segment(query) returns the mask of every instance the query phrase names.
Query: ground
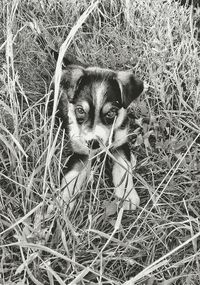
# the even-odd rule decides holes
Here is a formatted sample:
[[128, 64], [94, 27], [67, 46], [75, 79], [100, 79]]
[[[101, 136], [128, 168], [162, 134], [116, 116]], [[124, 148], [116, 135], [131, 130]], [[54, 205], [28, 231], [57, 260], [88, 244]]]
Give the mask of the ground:
[[[134, 183], [141, 199], [141, 206], [135, 211], [124, 211], [118, 207], [106, 180], [98, 175], [103, 165], [96, 165], [90, 172], [97, 183], [90, 182], [78, 199], [74, 211], [70, 214], [54, 201], [59, 194], [60, 175], [64, 163], [69, 155], [67, 138], [59, 127], [54, 127], [52, 118], [47, 111], [47, 105], [49, 94], [49, 86], [56, 64], [37, 44], [34, 31], [30, 27], [30, 22], [37, 22], [49, 46], [58, 49], [89, 5], [89, 1], [15, 0], [17, 1], [2, 1], [0, 12], [0, 61], [1, 65], [0, 76], [0, 210], [0, 284], [157, 284], [161, 285], [178, 284], [191, 285], [200, 283], [200, 266], [199, 262], [200, 248], [200, 144], [200, 69], [198, 23], [199, 11], [190, 7], [180, 6], [178, 1], [150, 0], [122, 1], [124, 0], [102, 1], [89, 13], [82, 26], [75, 30], [67, 52], [89, 64], [122, 70], [131, 69], [149, 85], [148, 90], [141, 96], [141, 106], [145, 106], [148, 119], [132, 131], [130, 142], [132, 150], [137, 158], [136, 167], [133, 171]], [[46, 214], [50, 206], [52, 210], [50, 215]]]

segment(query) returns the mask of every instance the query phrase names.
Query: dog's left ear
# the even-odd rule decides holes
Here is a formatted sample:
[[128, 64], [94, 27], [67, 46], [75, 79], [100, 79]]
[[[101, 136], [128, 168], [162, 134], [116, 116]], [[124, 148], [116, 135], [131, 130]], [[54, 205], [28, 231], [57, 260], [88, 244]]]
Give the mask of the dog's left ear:
[[144, 88], [143, 81], [135, 77], [133, 71], [120, 71], [118, 72], [117, 73], [117, 78], [121, 89], [122, 97], [123, 104], [125, 108], [127, 108], [131, 102], [137, 98], [142, 92]]

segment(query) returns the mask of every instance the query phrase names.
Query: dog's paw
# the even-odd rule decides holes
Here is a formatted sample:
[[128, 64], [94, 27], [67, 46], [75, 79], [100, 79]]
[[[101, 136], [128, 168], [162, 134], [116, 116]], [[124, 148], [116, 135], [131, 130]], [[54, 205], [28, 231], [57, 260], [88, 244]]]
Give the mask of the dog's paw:
[[123, 206], [125, 210], [137, 210], [135, 209], [139, 206], [140, 202], [140, 199], [136, 191], [135, 192], [135, 188], [134, 190], [130, 191], [129, 195], [126, 198], [123, 203]]
[[64, 207], [69, 210], [70, 213], [74, 208], [76, 201], [76, 199], [77, 195], [69, 195], [69, 191], [66, 189], [64, 189], [61, 195], [60, 199], [60, 203], [61, 207]]

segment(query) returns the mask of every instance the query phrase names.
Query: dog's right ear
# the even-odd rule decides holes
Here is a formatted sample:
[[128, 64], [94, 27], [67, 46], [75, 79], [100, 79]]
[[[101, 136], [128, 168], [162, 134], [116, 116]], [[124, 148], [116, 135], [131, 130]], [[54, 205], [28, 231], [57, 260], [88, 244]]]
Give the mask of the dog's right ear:
[[73, 101], [75, 92], [80, 82], [84, 75], [84, 68], [80, 66], [76, 65], [68, 65], [62, 72], [61, 80], [60, 82], [62, 98], [64, 96], [67, 98], [69, 102], [71, 102]]

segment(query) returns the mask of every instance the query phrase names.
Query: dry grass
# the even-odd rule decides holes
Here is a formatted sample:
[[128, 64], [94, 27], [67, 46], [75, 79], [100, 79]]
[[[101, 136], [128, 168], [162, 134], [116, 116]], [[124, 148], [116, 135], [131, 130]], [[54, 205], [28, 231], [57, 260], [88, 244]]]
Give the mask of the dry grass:
[[[89, 6], [88, 1], [2, 1], [0, 12], [0, 61], [2, 66], [0, 76], [0, 215], [0, 284], [143, 284], [152, 285], [187, 284], [191, 285], [200, 283], [200, 209], [200, 146], [200, 117], [200, 74], [199, 43], [196, 39], [197, 34], [193, 20], [198, 18], [198, 13], [194, 16], [191, 8], [180, 7], [177, 3], [162, 0], [108, 1], [99, 1], [98, 7], [91, 11], [87, 19], [79, 18]], [[134, 68], [135, 72], [149, 84], [149, 88], [142, 99], [148, 107], [151, 120], [149, 124], [144, 123], [133, 134], [132, 148], [136, 155], [138, 162], [133, 174], [136, 187], [141, 199], [141, 206], [137, 211], [129, 212], [117, 209], [110, 185], [103, 177], [99, 177], [104, 164], [98, 162], [91, 171], [97, 183], [89, 183], [79, 198], [74, 211], [70, 215], [55, 202], [55, 196], [59, 195], [60, 173], [68, 154], [67, 140], [60, 127], [53, 128], [53, 118], [48, 116], [47, 107], [49, 95], [48, 88], [51, 77], [56, 66], [36, 44], [34, 34], [28, 25], [33, 19], [38, 23], [50, 46], [57, 47], [63, 43], [72, 28], [68, 51], [90, 64], [122, 69]], [[54, 205], [53, 214], [47, 217], [45, 213], [49, 205]], [[77, 29], [76, 22], [81, 19], [85, 22]]]

